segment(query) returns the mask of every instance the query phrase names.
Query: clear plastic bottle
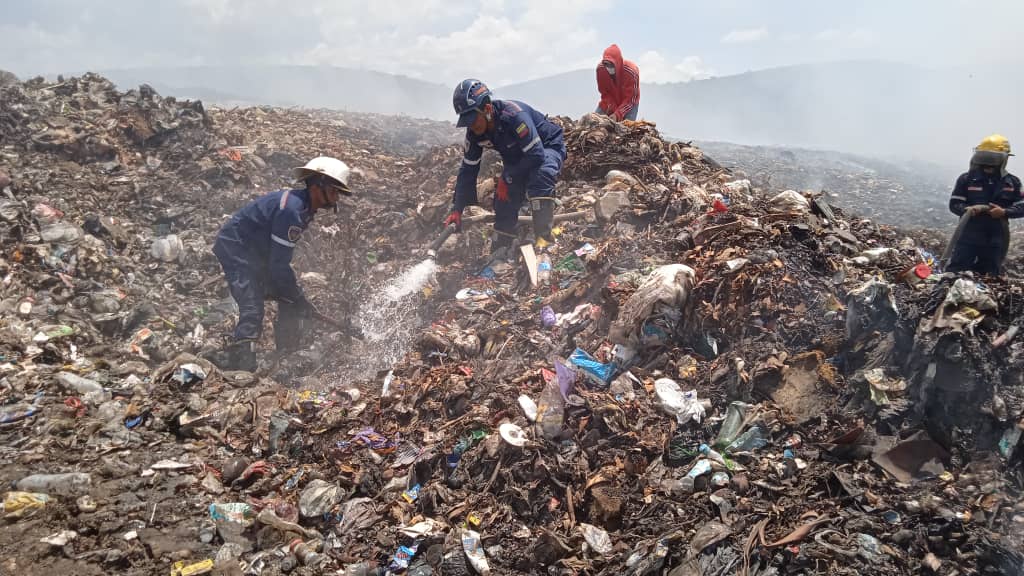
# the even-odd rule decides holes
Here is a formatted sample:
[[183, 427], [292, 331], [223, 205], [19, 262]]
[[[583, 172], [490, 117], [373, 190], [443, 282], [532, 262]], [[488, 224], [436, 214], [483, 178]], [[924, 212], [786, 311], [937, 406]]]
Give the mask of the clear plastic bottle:
[[538, 264], [537, 277], [539, 286], [546, 286], [550, 281], [552, 266], [550, 257], [546, 251], [538, 257]]
[[723, 456], [718, 452], [714, 450], [706, 444], [701, 444], [699, 447], [699, 452], [709, 459], [719, 463], [720, 464], [725, 465], [725, 460]]
[[546, 385], [543, 391], [538, 404], [538, 411], [537, 424], [542, 435], [549, 440], [554, 440], [561, 434], [564, 417], [564, 401], [557, 380], [552, 378]]
[[720, 429], [717, 437], [714, 443], [715, 446], [722, 448], [732, 443], [740, 434], [744, 420], [748, 411], [753, 406], [739, 401], [733, 401], [727, 408], [726, 416]]
[[737, 438], [725, 448], [724, 453], [742, 452], [746, 452], [762, 448], [767, 445], [767, 441], [764, 436], [763, 429], [759, 426], [753, 426]]
[[711, 471], [711, 462], [705, 458], [697, 461], [680, 481], [682, 489], [685, 493], [693, 493], [696, 479]]
[[99, 392], [103, 390], [103, 386], [94, 380], [82, 377], [70, 372], [60, 372], [54, 378], [69, 391], [73, 391], [83, 395], [92, 392]]
[[79, 473], [47, 474], [34, 474], [19, 480], [16, 484], [16, 488], [21, 491], [41, 493], [52, 495], [75, 497], [88, 494], [91, 487], [91, 474], [78, 472]]

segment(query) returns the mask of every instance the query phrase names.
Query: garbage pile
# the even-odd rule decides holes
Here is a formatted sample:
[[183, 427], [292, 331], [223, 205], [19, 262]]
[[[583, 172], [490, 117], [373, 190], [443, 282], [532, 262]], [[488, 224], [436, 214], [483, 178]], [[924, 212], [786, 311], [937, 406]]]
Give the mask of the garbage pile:
[[945, 230], [956, 226], [956, 218], [948, 210], [949, 196], [958, 174], [967, 169], [967, 157], [959, 170], [922, 161], [886, 161], [838, 152], [765, 146], [748, 146], [716, 142], [701, 142], [700, 146], [723, 165], [741, 170], [759, 187], [769, 189], [784, 189], [826, 191], [830, 201], [861, 216], [872, 218], [880, 223], [917, 229], [930, 228]]
[[1018, 574], [1024, 567], [1019, 439], [1024, 423], [1023, 341], [1016, 338], [1024, 300], [1024, 282], [943, 275], [933, 247], [843, 212], [822, 195], [758, 190], [688, 146], [666, 143], [651, 123], [562, 118], [569, 154], [560, 184], [555, 246], [534, 247], [524, 214], [519, 260], [491, 261], [486, 255], [494, 158], [481, 170], [481, 204], [466, 214], [466, 231], [444, 242], [430, 283], [393, 301], [412, 325], [402, 360], [378, 368], [373, 333], [362, 343], [324, 326], [309, 335], [300, 352], [283, 357], [270, 353], [269, 320], [262, 365], [256, 373], [220, 371], [210, 359], [235, 314], [210, 247], [219, 224], [248, 197], [287, 184], [288, 169], [321, 152], [343, 158], [359, 171], [358, 197], [337, 216], [319, 216], [302, 242], [295, 267], [312, 298], [323, 311], [370, 327], [365, 302], [419, 262], [445, 211], [461, 153], [445, 140], [443, 126], [408, 119], [408, 137], [380, 117], [268, 108], [221, 110], [161, 97], [145, 87], [121, 94], [100, 77], [88, 75], [51, 84], [33, 79], [0, 90], [0, 233], [3, 237], [0, 337], [0, 479], [4, 484], [3, 573], [63, 570], [76, 574], [608, 574], [688, 576], [722, 574]]

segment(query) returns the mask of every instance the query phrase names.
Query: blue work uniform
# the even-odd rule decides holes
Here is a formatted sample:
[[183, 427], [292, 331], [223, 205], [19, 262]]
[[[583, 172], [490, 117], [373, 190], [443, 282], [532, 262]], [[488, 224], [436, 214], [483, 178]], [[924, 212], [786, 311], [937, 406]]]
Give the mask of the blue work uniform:
[[553, 201], [556, 182], [566, 156], [562, 128], [531, 107], [521, 102], [509, 100], [494, 100], [495, 129], [478, 136], [467, 130], [464, 158], [458, 174], [453, 201], [453, 210], [461, 211], [467, 206], [477, 204], [477, 180], [484, 147], [495, 149], [501, 156], [504, 167], [501, 177], [507, 183], [509, 200], [505, 201], [494, 198], [495, 230], [507, 234], [514, 234], [519, 211], [525, 199], [547, 198]]
[[[980, 214], [967, 221], [956, 245], [947, 270], [953, 272], [970, 270], [980, 274], [997, 275], [1001, 273], [1002, 264], [1009, 246], [1009, 230], [1006, 220], [993, 218], [986, 214]], [[959, 176], [950, 198], [949, 210], [961, 217], [970, 206], [995, 204], [1003, 208], [1007, 219], [1024, 217], [1024, 200], [1021, 196], [1021, 181], [1012, 174], [1001, 174], [998, 170], [990, 174], [978, 169], [973, 169]]]
[[284, 347], [284, 338], [294, 337], [294, 334], [285, 334], [310, 306], [297, 282], [291, 263], [294, 249], [301, 236], [314, 218], [307, 189], [272, 191], [249, 203], [234, 214], [218, 233], [213, 250], [221, 263], [231, 294], [239, 307], [239, 319], [234, 332], [234, 340], [256, 340], [261, 332], [264, 314], [264, 300], [275, 299], [279, 301], [278, 323], [274, 327], [278, 348]]

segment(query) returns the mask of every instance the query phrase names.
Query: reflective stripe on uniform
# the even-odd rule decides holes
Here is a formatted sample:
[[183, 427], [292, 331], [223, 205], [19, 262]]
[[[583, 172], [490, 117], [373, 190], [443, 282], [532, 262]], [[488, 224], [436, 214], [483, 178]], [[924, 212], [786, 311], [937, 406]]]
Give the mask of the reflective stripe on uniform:
[[966, 198], [967, 197], [954, 195], [955, 196], [951, 196], [951, 199], [956, 200], [966, 201], [968, 199]]
[[475, 160], [471, 160], [467, 158], [463, 157], [463, 163], [470, 166], [477, 165], [480, 163], [482, 158], [479, 158]]
[[521, 151], [526, 152], [533, 148], [536, 144], [538, 144], [541, 140], [539, 136], [537, 136], [526, 146]]
[[271, 234], [271, 239], [275, 242], [279, 244], [290, 248], [294, 248], [296, 244], [287, 240], [281, 238], [274, 234]]
[[279, 209], [283, 210], [286, 207], [290, 192], [290, 190], [286, 191], [282, 194], [279, 206]]

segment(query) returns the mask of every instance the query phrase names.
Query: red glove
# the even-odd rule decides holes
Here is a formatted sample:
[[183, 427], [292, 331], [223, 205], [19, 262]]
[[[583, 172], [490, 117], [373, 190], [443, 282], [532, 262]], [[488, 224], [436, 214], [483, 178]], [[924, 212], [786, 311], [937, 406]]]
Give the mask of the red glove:
[[457, 230], [461, 232], [462, 226], [462, 212], [460, 211], [453, 210], [446, 219], [443, 224], [444, 227], [454, 224]]
[[496, 200], [504, 202], [508, 202], [509, 200], [508, 185], [504, 178], [499, 178], [499, 180], [496, 191]]

